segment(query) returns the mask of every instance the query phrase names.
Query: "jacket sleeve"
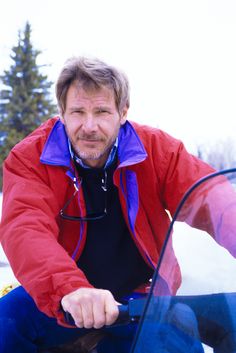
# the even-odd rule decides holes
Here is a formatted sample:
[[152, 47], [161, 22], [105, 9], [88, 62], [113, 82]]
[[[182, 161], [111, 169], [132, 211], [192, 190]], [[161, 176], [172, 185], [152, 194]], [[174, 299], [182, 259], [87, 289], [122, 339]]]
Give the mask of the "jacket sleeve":
[[[70, 257], [66, 251], [58, 242], [59, 228], [57, 220], [60, 208], [52, 189], [48, 181], [46, 168], [36, 160], [30, 164], [29, 157], [13, 148], [4, 165], [4, 178], [2, 219], [0, 231], [0, 240], [15, 275], [18, 280], [32, 297], [40, 310], [50, 317], [56, 317], [59, 323], [66, 326], [63, 314], [60, 310], [60, 302], [63, 296], [81, 287], [92, 287], [81, 270], [79, 270], [76, 264]], [[36, 157], [30, 156], [31, 159]]]
[[229, 181], [224, 175], [218, 175], [211, 178], [200, 180], [197, 187], [193, 189], [183, 206], [180, 212], [177, 220], [183, 220], [193, 227], [201, 229], [207, 232], [214, 237], [214, 238], [219, 244], [225, 248], [236, 258], [236, 193]]
[[188, 152], [182, 142], [159, 130], [159, 134], [156, 148], [158, 152], [155, 166], [156, 170], [156, 173], [159, 177], [160, 189], [161, 197], [164, 203], [164, 207], [169, 210], [172, 216], [173, 216], [182, 198], [186, 192], [196, 181], [205, 176], [216, 171], [212, 167]]
[[[223, 246], [236, 258], [236, 194], [227, 178], [223, 176], [217, 176], [201, 184], [194, 190], [186, 201], [178, 216], [178, 220], [186, 222], [191, 226], [208, 232], [219, 244]], [[168, 143], [168, 147], [163, 155], [161, 168], [158, 169], [162, 171], [162, 189], [165, 206], [171, 213], [172, 217], [185, 193], [198, 181], [206, 176], [216, 172], [213, 168], [199, 159], [187, 152], [183, 144], [179, 141], [171, 138]], [[166, 146], [163, 141], [162, 146]]]

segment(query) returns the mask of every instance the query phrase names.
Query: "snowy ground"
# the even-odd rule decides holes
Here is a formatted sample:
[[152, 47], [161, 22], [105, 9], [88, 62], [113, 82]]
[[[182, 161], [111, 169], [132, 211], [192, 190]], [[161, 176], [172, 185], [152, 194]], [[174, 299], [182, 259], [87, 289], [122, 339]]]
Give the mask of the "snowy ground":
[[[215, 242], [205, 233], [191, 228], [186, 225], [181, 223], [176, 225], [174, 236], [174, 246], [181, 268], [183, 278], [183, 282], [178, 294], [204, 294], [211, 293], [236, 291], [236, 261], [226, 250], [215, 244]], [[0, 289], [3, 286], [16, 281], [1, 246], [0, 247]], [[208, 353], [213, 352], [210, 348], [205, 346], [205, 352]]]

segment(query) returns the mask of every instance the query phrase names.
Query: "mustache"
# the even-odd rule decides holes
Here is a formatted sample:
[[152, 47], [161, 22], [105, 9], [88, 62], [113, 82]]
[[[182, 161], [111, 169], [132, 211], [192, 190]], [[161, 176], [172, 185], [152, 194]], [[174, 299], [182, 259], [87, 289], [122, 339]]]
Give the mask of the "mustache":
[[101, 141], [105, 140], [101, 137], [96, 135], [90, 135], [85, 134], [81, 135], [78, 135], [77, 138], [78, 140], [93, 141]]

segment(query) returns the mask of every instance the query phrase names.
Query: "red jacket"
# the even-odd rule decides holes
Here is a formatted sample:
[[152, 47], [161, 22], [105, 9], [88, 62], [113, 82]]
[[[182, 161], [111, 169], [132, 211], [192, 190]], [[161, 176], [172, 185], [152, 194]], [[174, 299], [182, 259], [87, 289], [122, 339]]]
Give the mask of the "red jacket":
[[[76, 262], [82, 252], [86, 237], [86, 222], [75, 222], [61, 219], [59, 215], [60, 210], [70, 198], [74, 191], [73, 180], [76, 176], [79, 193], [68, 206], [67, 213], [74, 215], [85, 215], [85, 207], [82, 188], [79, 183], [79, 178], [71, 161], [67, 138], [63, 125], [57, 117], [49, 120], [13, 148], [4, 165], [3, 209], [0, 239], [16, 277], [36, 302], [38, 308], [49, 316], [57, 318], [59, 323], [64, 324], [63, 316], [59, 309], [62, 297], [81, 286], [92, 287], [81, 270], [77, 267]], [[118, 187], [120, 200], [124, 215], [132, 237], [145, 260], [151, 266], [156, 266], [170, 221], [166, 209], [172, 216], [184, 192], [197, 180], [214, 170], [187, 152], [182, 143], [158, 129], [127, 122], [119, 131], [118, 155], [119, 163], [114, 175], [114, 182]], [[176, 291], [180, 283], [180, 273], [173, 253], [162, 274], [172, 292]]]

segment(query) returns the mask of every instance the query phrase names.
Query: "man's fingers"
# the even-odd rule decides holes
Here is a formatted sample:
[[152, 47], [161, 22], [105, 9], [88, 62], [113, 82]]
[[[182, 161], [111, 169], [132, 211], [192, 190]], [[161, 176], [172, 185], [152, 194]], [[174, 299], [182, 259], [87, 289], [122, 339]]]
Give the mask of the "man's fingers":
[[91, 301], [85, 301], [87, 302], [83, 302], [82, 306], [81, 304], [81, 309], [83, 321], [83, 327], [87, 329], [95, 327], [94, 326], [94, 319], [93, 310], [93, 306]]
[[90, 329], [91, 328], [95, 328], [97, 329], [102, 327], [105, 325], [110, 325], [114, 323], [118, 316], [118, 309], [117, 304], [113, 296], [109, 291], [100, 289], [90, 288], [81, 288], [67, 295], [62, 299], [61, 303], [64, 310], [69, 312], [72, 316], [74, 320], [77, 327]]
[[80, 305], [77, 305], [74, 312], [72, 313], [71, 314], [74, 320], [75, 324], [78, 328], [83, 328], [84, 326], [84, 322], [82, 312]]
[[63, 298], [64, 299], [61, 303], [62, 307], [64, 311], [69, 313], [72, 317], [74, 321], [76, 326], [79, 328], [83, 328], [83, 319], [82, 312], [81, 308], [79, 304], [75, 305], [70, 305], [69, 301]]
[[106, 325], [110, 325], [114, 323], [117, 320], [119, 313], [118, 307], [113, 297], [109, 292], [105, 301], [105, 309], [106, 321]]
[[106, 325], [106, 321], [105, 306], [105, 301], [103, 297], [97, 297], [95, 301], [93, 303], [94, 324], [94, 328], [98, 329]]

